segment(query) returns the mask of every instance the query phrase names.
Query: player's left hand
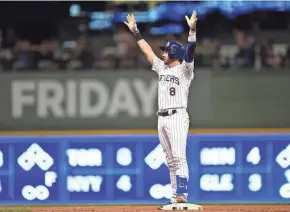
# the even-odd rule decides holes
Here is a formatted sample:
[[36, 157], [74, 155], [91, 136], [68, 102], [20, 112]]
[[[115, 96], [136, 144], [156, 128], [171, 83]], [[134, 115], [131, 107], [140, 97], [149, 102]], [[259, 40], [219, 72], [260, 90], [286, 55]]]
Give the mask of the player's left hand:
[[198, 13], [194, 10], [190, 18], [187, 16], [185, 16], [187, 22], [189, 27], [190, 27], [191, 31], [196, 31], [197, 14]]

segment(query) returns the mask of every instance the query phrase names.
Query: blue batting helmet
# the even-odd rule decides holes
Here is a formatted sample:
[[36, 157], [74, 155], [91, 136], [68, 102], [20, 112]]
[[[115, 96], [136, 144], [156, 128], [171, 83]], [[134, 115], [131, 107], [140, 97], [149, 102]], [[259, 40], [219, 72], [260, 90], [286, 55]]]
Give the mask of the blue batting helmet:
[[164, 51], [168, 52], [168, 56], [172, 59], [177, 59], [182, 60], [184, 59], [185, 49], [181, 43], [174, 41], [168, 41], [165, 45], [165, 46], [159, 48], [163, 51]]

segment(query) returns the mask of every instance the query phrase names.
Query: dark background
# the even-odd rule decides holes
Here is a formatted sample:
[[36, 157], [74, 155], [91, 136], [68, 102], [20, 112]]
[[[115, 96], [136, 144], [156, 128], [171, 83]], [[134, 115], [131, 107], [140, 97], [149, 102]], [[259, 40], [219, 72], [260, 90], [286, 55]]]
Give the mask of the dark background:
[[[132, 6], [129, 1], [129, 5], [123, 4], [114, 6], [111, 2], [102, 2], [98, 1], [94, 2], [75, 1], [55, 2], [57, 1], [37, 2], [0, 2], [0, 26], [5, 33], [6, 28], [13, 27], [17, 33], [19, 38], [24, 38], [35, 42], [47, 37], [58, 36], [59, 27], [65, 22], [78, 20], [69, 16], [69, 9], [72, 4], [79, 4], [83, 10], [90, 12], [95, 11], [105, 11], [111, 9], [121, 9], [130, 11], [130, 9], [136, 9], [145, 10], [149, 7], [143, 2], [139, 2]], [[207, 15], [205, 19], [198, 21], [198, 27], [200, 35], [209, 36], [209, 35], [214, 36], [215, 33], [230, 33], [234, 27], [242, 30], [251, 30], [257, 24], [261, 30], [270, 30], [287, 29], [290, 23], [290, 12], [282, 12], [258, 11], [248, 14], [239, 16], [233, 20], [229, 20], [217, 11], [213, 11], [212, 13]], [[147, 24], [138, 24], [144, 29]], [[159, 4], [164, 2], [158, 2], [155, 4]], [[182, 25], [186, 26], [185, 21]]]

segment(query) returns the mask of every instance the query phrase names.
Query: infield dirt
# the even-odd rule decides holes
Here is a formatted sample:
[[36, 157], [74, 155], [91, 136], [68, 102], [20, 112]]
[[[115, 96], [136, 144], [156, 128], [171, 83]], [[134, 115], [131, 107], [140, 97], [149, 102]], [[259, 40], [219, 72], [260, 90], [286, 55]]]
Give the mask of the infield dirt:
[[[25, 212], [29, 210], [33, 212], [96, 212], [153, 212], [161, 211], [156, 209], [156, 206], [40, 206], [26, 206], [20, 207], [0, 207], [0, 212], [6, 210], [13, 212], [13, 210], [18, 211], [16, 212], [21, 212], [21, 210], [25, 211]], [[203, 210], [200, 212], [290, 212], [290, 205], [260, 205], [262, 206], [256, 205], [211, 205], [209, 206], [203, 206]]]

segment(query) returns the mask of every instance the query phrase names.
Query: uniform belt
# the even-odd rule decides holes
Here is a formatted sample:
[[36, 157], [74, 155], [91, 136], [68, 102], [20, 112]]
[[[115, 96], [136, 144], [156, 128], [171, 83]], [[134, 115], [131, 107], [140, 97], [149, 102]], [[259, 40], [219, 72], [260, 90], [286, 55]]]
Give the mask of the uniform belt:
[[170, 114], [169, 110], [165, 111], [158, 111], [156, 114], [159, 116], [163, 116], [164, 117], [172, 115], [178, 112], [177, 111], [176, 109], [172, 109]]

